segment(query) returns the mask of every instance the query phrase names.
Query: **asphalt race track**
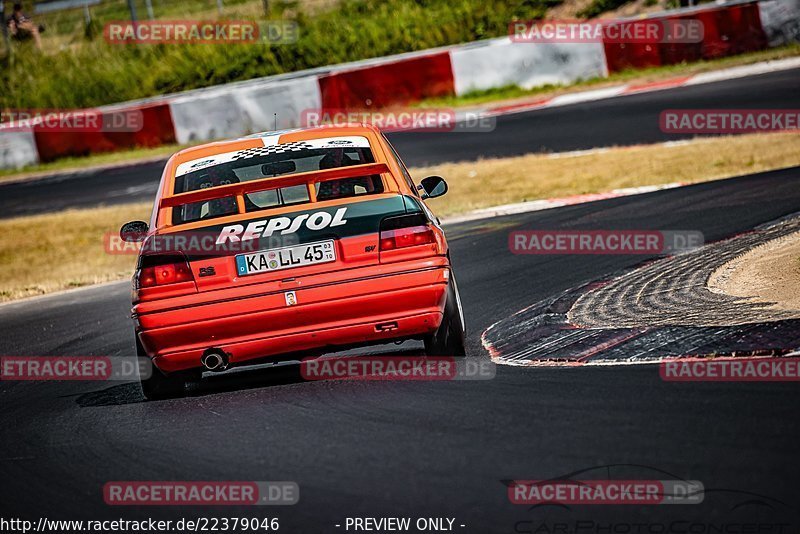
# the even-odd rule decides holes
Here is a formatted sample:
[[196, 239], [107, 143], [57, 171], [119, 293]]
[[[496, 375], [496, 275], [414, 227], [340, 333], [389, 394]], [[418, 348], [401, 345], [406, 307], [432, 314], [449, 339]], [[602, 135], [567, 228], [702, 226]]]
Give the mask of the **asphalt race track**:
[[[497, 117], [496, 129], [490, 133], [454, 133], [406, 132], [388, 135], [408, 165], [415, 166], [454, 161], [468, 161], [480, 158], [513, 156], [533, 152], [558, 152], [606, 146], [638, 144], [675, 140], [691, 136], [664, 134], [659, 128], [658, 116], [665, 109], [697, 109], [718, 108], [741, 109], [792, 109], [797, 107], [800, 90], [800, 68], [712, 83], [632, 95], [591, 102]], [[153, 200], [165, 160], [101, 171], [86, 171], [0, 186], [0, 217], [10, 217], [76, 207]]]
[[[581, 521], [585, 532], [714, 532], [712, 525], [754, 523], [764, 532], [798, 532], [800, 503], [798, 448], [800, 400], [796, 383], [673, 383], [661, 381], [656, 365], [562, 368], [498, 366], [495, 380], [464, 382], [296, 382], [281, 368], [212, 377], [198, 397], [143, 403], [133, 383], [39, 382], [1, 382], [0, 387], [2, 434], [0, 441], [0, 503], [9, 516], [56, 519], [244, 517], [279, 517], [284, 532], [343, 532], [347, 516], [455, 517], [455, 532], [556, 532], [557, 524]], [[703, 231], [707, 242], [723, 239], [795, 212], [800, 208], [800, 167], [646, 194], [451, 226], [448, 231], [469, 329], [469, 358], [485, 359], [479, 336], [488, 326], [542, 299], [647, 260], [641, 256], [515, 256], [508, 251], [508, 232], [519, 229], [682, 229]], [[0, 306], [0, 355], [121, 355], [133, 352], [127, 282]], [[666, 506], [520, 506], [509, 503], [504, 480], [560, 477], [586, 470], [636, 478], [679, 478], [702, 481], [706, 491], [702, 504]], [[103, 483], [116, 480], [285, 480], [299, 483], [301, 501], [295, 506], [246, 508], [150, 507], [106, 507], [102, 495]], [[669, 524], [677, 530], [655, 530]]]

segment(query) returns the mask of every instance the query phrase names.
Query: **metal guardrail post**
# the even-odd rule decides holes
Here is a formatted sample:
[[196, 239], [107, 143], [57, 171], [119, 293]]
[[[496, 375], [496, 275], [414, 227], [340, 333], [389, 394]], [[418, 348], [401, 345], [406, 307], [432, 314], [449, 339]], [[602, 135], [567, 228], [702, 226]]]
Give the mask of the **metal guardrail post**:
[[137, 21], [137, 16], [136, 12], [135, 1], [133, 0], [128, 0], [127, 2], [130, 12], [131, 17], [131, 21], [134, 25]]

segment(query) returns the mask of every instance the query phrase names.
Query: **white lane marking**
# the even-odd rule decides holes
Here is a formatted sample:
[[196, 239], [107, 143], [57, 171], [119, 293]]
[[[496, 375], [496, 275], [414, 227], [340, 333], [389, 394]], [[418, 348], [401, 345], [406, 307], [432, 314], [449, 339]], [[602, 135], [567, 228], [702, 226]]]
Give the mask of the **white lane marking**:
[[[595, 367], [609, 367], [643, 365], [656, 365], [661, 363], [674, 361], [685, 362], [706, 362], [710, 358], [690, 356], [685, 357], [677, 356], [664, 356], [662, 357], [655, 357], [641, 358], [626, 360], [596, 360], [588, 362], [557, 362], [533, 361], [529, 360], [523, 361], [517, 361], [507, 360], [501, 357], [492, 357], [491, 359], [495, 364], [519, 367], [547, 367], [570, 368]], [[741, 359], [754, 360], [784, 358], [791, 356], [796, 356], [800, 355], [800, 351], [795, 351], [778, 357], [774, 356], [743, 356], [739, 357], [725, 356], [719, 356], [711, 359], [723, 361]]]
[[614, 87], [574, 93], [570, 93], [557, 96], [547, 102], [547, 107], [561, 106], [598, 100], [609, 98], [620, 95], [628, 86]]
[[800, 57], [792, 57], [783, 59], [729, 68], [723, 70], [713, 71], [697, 74], [685, 82], [683, 85], [695, 85], [751, 76], [769, 73], [796, 68], [800, 67]]
[[768, 61], [696, 74], [681, 83], [668, 84], [669, 79], [664, 80], [664, 85], [654, 85], [650, 87], [636, 87], [634, 83], [594, 90], [563, 94], [543, 101], [541, 97], [534, 99], [528, 104], [522, 102], [508, 109], [503, 109], [507, 104], [490, 107], [471, 108], [467, 110], [476, 113], [480, 116], [497, 116], [517, 114], [556, 106], [560, 106], [644, 93], [672, 89], [692, 85], [697, 85], [793, 69], [800, 67], [800, 56]]

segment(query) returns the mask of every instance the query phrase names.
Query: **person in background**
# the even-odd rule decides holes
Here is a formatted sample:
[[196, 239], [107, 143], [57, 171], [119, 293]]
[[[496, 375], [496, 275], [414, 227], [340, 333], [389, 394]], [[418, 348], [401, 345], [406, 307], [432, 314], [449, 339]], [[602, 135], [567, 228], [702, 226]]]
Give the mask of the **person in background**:
[[13, 6], [13, 11], [6, 23], [11, 37], [21, 42], [27, 41], [33, 39], [37, 47], [41, 50], [40, 28], [35, 25], [30, 17], [23, 12], [21, 3], [15, 3]]

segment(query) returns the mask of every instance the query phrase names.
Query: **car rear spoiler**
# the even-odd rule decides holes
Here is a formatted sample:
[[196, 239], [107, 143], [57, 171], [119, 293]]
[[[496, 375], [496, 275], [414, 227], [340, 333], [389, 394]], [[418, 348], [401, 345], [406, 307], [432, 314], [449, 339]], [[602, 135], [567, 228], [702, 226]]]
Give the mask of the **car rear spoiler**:
[[367, 176], [391, 172], [385, 163], [371, 163], [324, 170], [318, 170], [278, 177], [267, 177], [251, 181], [236, 183], [163, 197], [158, 204], [160, 208], [174, 207], [194, 203], [234, 196], [237, 196], [237, 203], [240, 207], [244, 206], [243, 195], [248, 193], [306, 184], [309, 190], [309, 197], [312, 202], [316, 200], [316, 193], [312, 184], [340, 179]]

